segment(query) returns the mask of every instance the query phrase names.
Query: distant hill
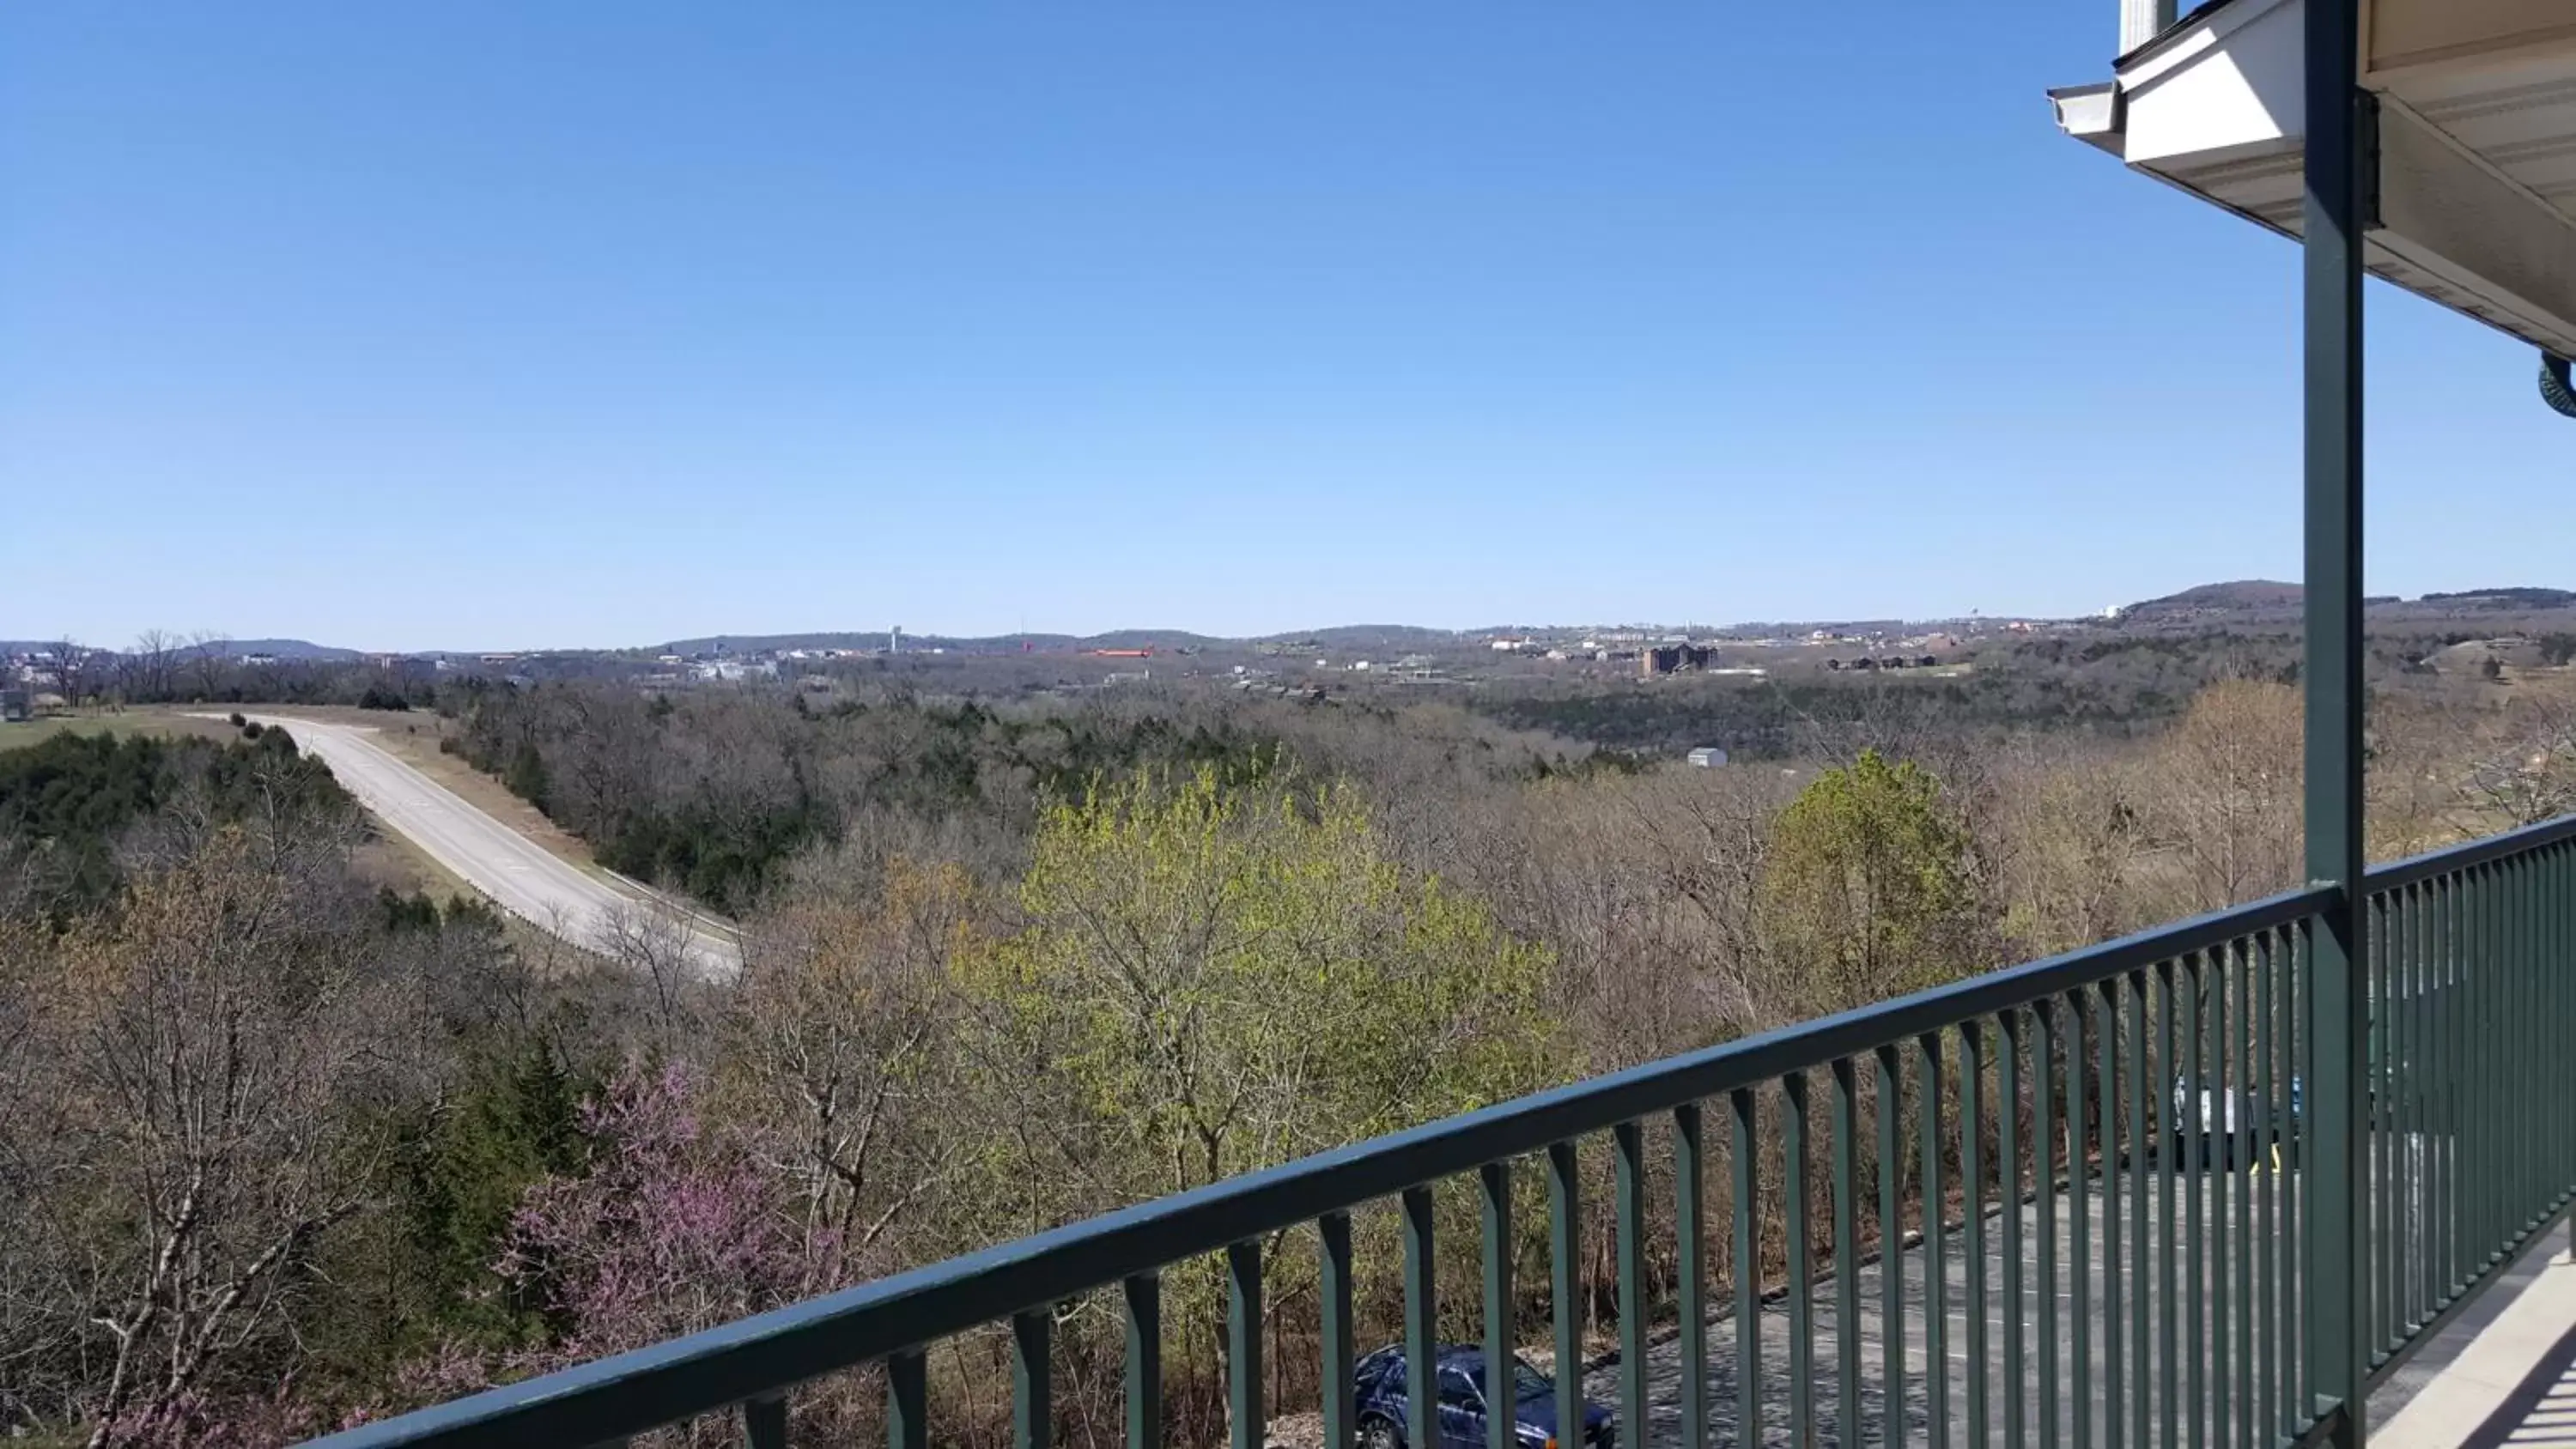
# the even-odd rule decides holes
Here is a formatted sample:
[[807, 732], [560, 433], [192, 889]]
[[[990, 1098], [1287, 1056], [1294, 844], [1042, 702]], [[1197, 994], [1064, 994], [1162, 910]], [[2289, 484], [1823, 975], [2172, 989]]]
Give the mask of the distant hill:
[[[2125, 620], [2150, 623], [2235, 616], [2279, 617], [2297, 612], [2305, 599], [2301, 585], [2267, 580], [2246, 580], [2203, 585], [2131, 606], [2122, 614]], [[2410, 600], [2395, 596], [2372, 596], [2363, 601], [2375, 614], [2394, 619], [2425, 620], [2488, 612], [2526, 612], [2576, 607], [2576, 591], [2545, 587], [2515, 586], [2429, 593]]]
[[[1129, 629], [1089, 636], [1043, 633], [972, 637], [903, 634], [902, 647], [907, 651], [937, 649], [966, 653], [1017, 653], [1026, 648], [1046, 653], [1096, 648], [1177, 650], [1221, 647], [1234, 641], [1179, 630]], [[887, 631], [836, 631], [788, 634], [706, 636], [672, 641], [661, 646], [659, 652], [686, 655], [828, 649], [884, 650], [889, 645]]]
[[[262, 654], [284, 661], [311, 662], [349, 662], [365, 657], [361, 651], [317, 644], [302, 639], [224, 639], [217, 642], [223, 652], [232, 656]], [[0, 640], [0, 653], [24, 653], [52, 650], [61, 640]], [[120, 653], [127, 651], [80, 640], [89, 649]], [[193, 652], [195, 645], [180, 645], [179, 650], [182, 654]]]
[[2215, 614], [2295, 610], [2303, 604], [2304, 590], [2299, 584], [2265, 580], [2244, 580], [2200, 585], [2166, 596], [2133, 604], [2122, 613], [2125, 618], [2145, 620], [2197, 617]]
[[2518, 586], [2445, 593], [2428, 593], [2421, 596], [2420, 603], [2445, 605], [2457, 609], [2550, 609], [2576, 605], [2576, 591], [2539, 587]]
[[1286, 642], [1311, 643], [1337, 650], [1371, 649], [1393, 651], [1415, 650], [1454, 645], [1461, 636], [1455, 631], [1397, 624], [1338, 626], [1296, 633], [1267, 636], [1261, 642]]
[[284, 661], [311, 662], [350, 662], [366, 657], [360, 650], [321, 645], [299, 639], [233, 639], [221, 641], [222, 649], [235, 656], [262, 654]]

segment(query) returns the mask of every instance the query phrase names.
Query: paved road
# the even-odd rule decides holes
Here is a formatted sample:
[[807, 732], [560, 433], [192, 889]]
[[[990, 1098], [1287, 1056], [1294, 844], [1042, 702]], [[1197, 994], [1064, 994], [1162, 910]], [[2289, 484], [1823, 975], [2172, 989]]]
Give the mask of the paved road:
[[577, 945], [604, 951], [641, 940], [681, 953], [694, 972], [711, 976], [729, 975], [739, 967], [739, 949], [727, 935], [665, 905], [642, 901], [560, 859], [376, 745], [366, 729], [299, 718], [253, 715], [263, 725], [286, 727], [301, 749], [325, 762], [340, 783], [388, 828], [409, 839], [440, 864], [510, 912]]

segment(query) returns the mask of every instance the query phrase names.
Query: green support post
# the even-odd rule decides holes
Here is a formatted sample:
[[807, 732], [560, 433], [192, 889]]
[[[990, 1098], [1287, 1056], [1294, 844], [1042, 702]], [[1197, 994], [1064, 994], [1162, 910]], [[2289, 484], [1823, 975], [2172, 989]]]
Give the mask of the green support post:
[[2305, 1314], [2314, 1414], [2335, 1417], [2331, 1443], [2355, 1449], [2367, 1441], [2359, 1286], [2368, 1270], [2361, 1169], [2367, 1004], [2362, 986], [2363, 759], [2362, 752], [2363, 369], [2362, 254], [2368, 176], [2376, 170], [2367, 99], [2359, 88], [2359, 0], [2308, 0], [2304, 10], [2305, 125], [2304, 312], [2305, 857], [2309, 881], [2341, 890], [2310, 937], [2308, 1132], [2299, 1166], [2311, 1196]]

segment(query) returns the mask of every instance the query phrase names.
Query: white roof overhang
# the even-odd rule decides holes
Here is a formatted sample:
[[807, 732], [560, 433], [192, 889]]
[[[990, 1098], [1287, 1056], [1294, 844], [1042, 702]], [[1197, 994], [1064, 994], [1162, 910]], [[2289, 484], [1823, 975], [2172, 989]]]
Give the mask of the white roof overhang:
[[[2362, 0], [2364, 64], [2358, 82], [2378, 96], [2380, 151], [2376, 212], [2365, 245], [2365, 263], [2375, 275], [2560, 355], [2576, 355], [2576, 7], [2563, 0]], [[2111, 81], [2050, 92], [2062, 129], [2139, 169], [2284, 235], [2298, 236], [2302, 225], [2303, 0], [2216, 0], [2116, 61]]]

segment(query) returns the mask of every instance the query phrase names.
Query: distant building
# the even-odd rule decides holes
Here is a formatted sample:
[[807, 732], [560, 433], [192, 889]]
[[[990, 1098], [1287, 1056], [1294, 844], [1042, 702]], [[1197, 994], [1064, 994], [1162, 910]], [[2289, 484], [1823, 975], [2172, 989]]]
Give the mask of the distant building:
[[23, 688], [0, 688], [0, 722], [24, 722], [32, 717], [32, 700], [30, 691]]
[[1712, 663], [1714, 651], [1710, 647], [1681, 643], [1649, 647], [1640, 652], [1641, 675], [1649, 678], [1678, 672], [1707, 670]]
[[1728, 752], [1721, 747], [1705, 746], [1691, 749], [1686, 757], [1689, 764], [1694, 767], [1711, 768], [1728, 764]]

